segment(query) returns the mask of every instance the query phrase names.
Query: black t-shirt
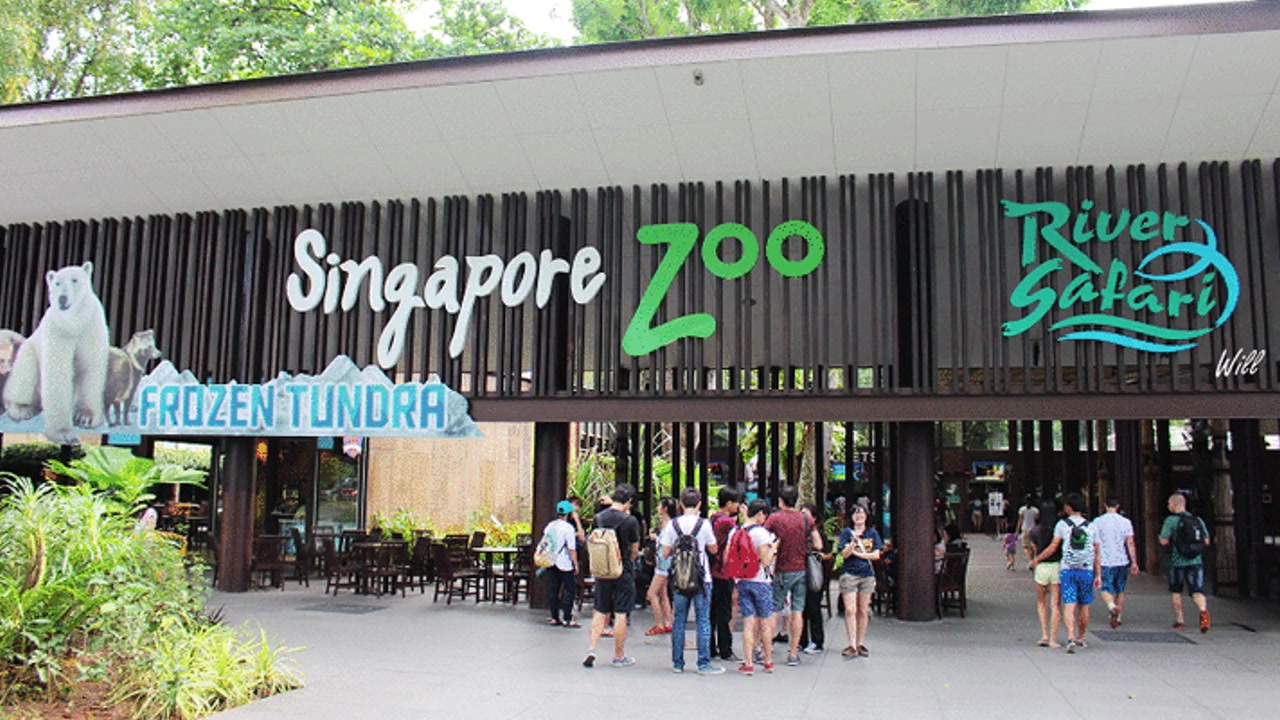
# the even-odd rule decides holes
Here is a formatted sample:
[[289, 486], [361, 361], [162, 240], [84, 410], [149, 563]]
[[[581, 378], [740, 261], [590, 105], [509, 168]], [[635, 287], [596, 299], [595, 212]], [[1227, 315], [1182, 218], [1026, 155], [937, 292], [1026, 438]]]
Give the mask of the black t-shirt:
[[640, 541], [639, 525], [634, 517], [624, 512], [611, 508], [602, 511], [595, 516], [593, 527], [598, 528], [610, 528], [614, 529], [619, 548], [623, 561], [623, 571], [625, 575], [634, 571], [631, 554], [631, 545]]

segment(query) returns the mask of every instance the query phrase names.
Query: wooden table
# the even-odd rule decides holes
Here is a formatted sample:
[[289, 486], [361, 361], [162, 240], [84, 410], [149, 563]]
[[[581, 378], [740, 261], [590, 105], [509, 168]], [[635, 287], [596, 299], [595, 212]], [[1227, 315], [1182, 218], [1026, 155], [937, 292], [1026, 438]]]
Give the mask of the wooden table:
[[480, 557], [483, 564], [485, 580], [485, 591], [487, 600], [496, 602], [496, 576], [493, 571], [494, 563], [494, 558], [500, 556], [504, 565], [509, 564], [513, 555], [520, 550], [517, 546], [484, 546], [471, 549], [471, 552]]

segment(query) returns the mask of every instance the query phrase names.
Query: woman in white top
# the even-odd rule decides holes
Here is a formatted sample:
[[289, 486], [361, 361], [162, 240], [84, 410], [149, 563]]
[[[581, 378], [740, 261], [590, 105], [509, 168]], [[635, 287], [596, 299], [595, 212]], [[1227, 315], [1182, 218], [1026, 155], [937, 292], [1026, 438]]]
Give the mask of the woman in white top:
[[[664, 557], [659, 547], [655, 553], [654, 576], [646, 596], [654, 615], [654, 625], [644, 633], [649, 636], [671, 633], [674, 614], [668, 588], [667, 579], [672, 557]], [[650, 533], [650, 539], [656, 546], [658, 538], [678, 511], [676, 500], [670, 497], [665, 497], [660, 500], [658, 510], [658, 528]]]

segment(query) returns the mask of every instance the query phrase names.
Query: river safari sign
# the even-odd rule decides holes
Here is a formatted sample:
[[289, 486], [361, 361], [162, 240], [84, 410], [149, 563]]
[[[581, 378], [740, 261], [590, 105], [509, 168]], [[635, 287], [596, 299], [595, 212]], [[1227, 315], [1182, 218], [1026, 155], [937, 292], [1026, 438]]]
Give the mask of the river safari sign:
[[[1060, 201], [1021, 203], [1003, 199], [1005, 217], [1022, 220], [1020, 264], [1025, 274], [1013, 289], [1008, 302], [1023, 315], [1004, 324], [1003, 335], [1014, 338], [1039, 324], [1054, 307], [1067, 315], [1049, 326], [1049, 332], [1062, 333], [1057, 341], [1093, 341], [1153, 353], [1172, 353], [1195, 348], [1201, 338], [1225, 324], [1235, 311], [1240, 295], [1239, 275], [1219, 248], [1216, 233], [1206, 221], [1168, 212], [1100, 212], [1092, 219], [1093, 202], [1085, 199], [1075, 211]], [[1115, 257], [1105, 268], [1087, 250], [1119, 241], [1133, 243], [1146, 252], [1134, 267]], [[1180, 267], [1168, 272], [1156, 272], [1151, 263], [1164, 257]], [[1199, 236], [1203, 241], [1175, 241], [1179, 228], [1188, 228], [1184, 235]], [[1074, 276], [1062, 287], [1061, 281], [1073, 272]]]

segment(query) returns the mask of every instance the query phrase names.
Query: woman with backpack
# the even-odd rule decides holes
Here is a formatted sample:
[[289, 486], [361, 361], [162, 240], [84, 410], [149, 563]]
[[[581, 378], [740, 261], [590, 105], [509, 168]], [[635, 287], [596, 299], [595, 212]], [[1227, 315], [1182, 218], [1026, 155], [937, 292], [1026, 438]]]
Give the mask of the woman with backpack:
[[648, 636], [672, 633], [673, 614], [667, 579], [671, 563], [671, 557], [664, 557], [658, 545], [658, 539], [677, 512], [677, 503], [673, 497], [664, 497], [659, 501], [657, 530], [650, 533], [650, 540], [655, 547], [653, 577], [646, 596], [654, 615], [654, 625], [644, 633]]
[[[1061, 621], [1060, 566], [1062, 554], [1060, 546], [1053, 554], [1033, 566], [1034, 578], [1037, 589], [1037, 611], [1042, 634], [1037, 644], [1041, 647], [1059, 648], [1057, 637]], [[1056, 503], [1050, 499], [1041, 503], [1035, 526], [1028, 532], [1027, 541], [1030, 557], [1034, 559], [1041, 552], [1053, 544], [1054, 529], [1059, 519]]]

